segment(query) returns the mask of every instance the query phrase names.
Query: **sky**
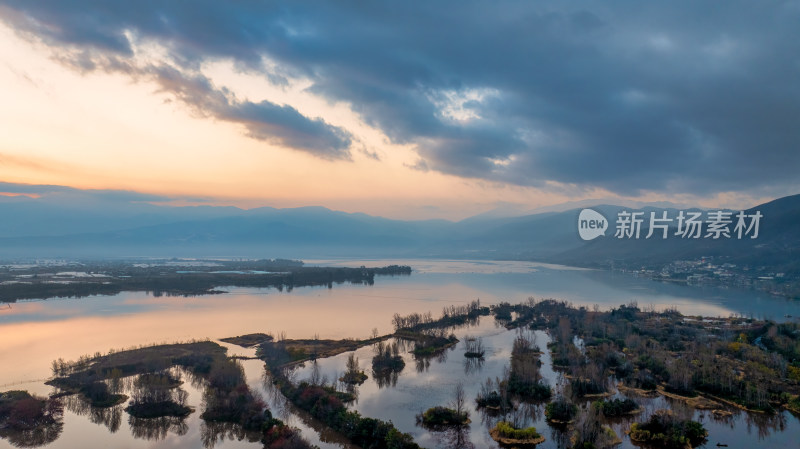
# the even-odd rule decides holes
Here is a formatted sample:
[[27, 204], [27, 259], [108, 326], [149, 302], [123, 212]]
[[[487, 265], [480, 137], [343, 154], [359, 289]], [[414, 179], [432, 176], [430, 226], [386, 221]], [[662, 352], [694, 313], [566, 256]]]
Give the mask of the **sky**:
[[586, 198], [670, 202], [680, 205], [744, 208], [800, 190], [800, 2], [614, 1], [601, 2], [459, 1], [413, 2], [195, 1], [0, 0], [0, 177], [5, 195], [37, 196], [47, 186], [119, 192], [159, 204], [293, 207], [319, 205], [339, 210], [408, 219], [438, 218], [459, 219], [496, 208], [521, 211]]

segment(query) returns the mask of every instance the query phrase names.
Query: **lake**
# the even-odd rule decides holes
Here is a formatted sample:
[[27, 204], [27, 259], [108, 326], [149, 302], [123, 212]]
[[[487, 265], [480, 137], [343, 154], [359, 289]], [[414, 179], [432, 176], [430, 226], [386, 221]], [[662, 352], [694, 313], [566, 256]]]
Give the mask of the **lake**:
[[[50, 362], [59, 357], [72, 361], [81, 355], [147, 344], [202, 339], [215, 339], [255, 332], [286, 333], [288, 338], [325, 338], [368, 337], [376, 327], [381, 334], [390, 333], [392, 314], [430, 311], [437, 316], [443, 306], [464, 304], [479, 298], [484, 305], [505, 301], [516, 303], [531, 297], [565, 299], [577, 305], [598, 306], [605, 309], [635, 301], [641, 306], [674, 307], [685, 314], [719, 316], [737, 314], [783, 320], [785, 315], [800, 316], [800, 303], [759, 292], [661, 283], [625, 274], [525, 262], [425, 260], [307, 260], [308, 265], [360, 266], [409, 265], [415, 270], [411, 276], [378, 276], [372, 286], [343, 284], [326, 287], [305, 287], [281, 292], [274, 289], [226, 288], [227, 294], [189, 297], [155, 297], [142, 293], [123, 293], [112, 296], [18, 302], [0, 311], [0, 390], [21, 389], [44, 395], [52, 391], [43, 383], [50, 375]], [[414, 415], [433, 405], [447, 404], [455, 382], [463, 381], [470, 402], [487, 377], [500, 376], [509, 359], [514, 332], [499, 328], [486, 316], [477, 327], [455, 331], [460, 338], [467, 333], [482, 336], [488, 353], [482, 366], [466, 367], [461, 344], [442, 357], [420, 364], [405, 353], [407, 365], [394, 385], [379, 385], [371, 378], [359, 388], [359, 399], [352, 407], [368, 416], [392, 420], [400, 430], [412, 433], [420, 444], [429, 448], [450, 446], [461, 441], [471, 441], [476, 448], [497, 447], [485, 430], [494, 422], [473, 408], [472, 423], [466, 435], [438, 434], [416, 426]], [[98, 447], [192, 448], [215, 441], [214, 447], [261, 447], [233, 430], [208, 428], [196, 412], [181, 423], [150, 425], [130, 421], [122, 410], [91, 411], [77, 404], [67, 404], [62, 434], [47, 448]], [[709, 413], [694, 412], [710, 432], [708, 447], [720, 442], [733, 447], [800, 447], [800, 422], [786, 411], [770, 419], [740, 412], [725, 420], [715, 420]], [[260, 360], [243, 361], [250, 386], [263, 394], [275, 413], [321, 447], [344, 447], [340, 438], [321, 429], [313, 420], [291, 408], [272, 390]], [[548, 439], [541, 447], [556, 447], [560, 436], [545, 423], [541, 406], [522, 409], [520, 419], [535, 426]], [[347, 354], [319, 361], [319, 371], [330, 378], [342, 371]], [[199, 409], [202, 393], [187, 383], [183, 385], [189, 395], [189, 403]], [[367, 347], [355, 351], [363, 368], [368, 368], [372, 349]], [[543, 372], [554, 386], [559, 376], [548, 368], [545, 353]], [[661, 405], [661, 398], [643, 401], [650, 412]], [[226, 345], [233, 354], [251, 355], [253, 351]], [[547, 334], [537, 333], [538, 346], [545, 348]], [[300, 378], [309, 374], [310, 363], [294, 374]], [[0, 439], [0, 448], [12, 447], [8, 440]], [[616, 428], [618, 435], [627, 423], [619, 422]], [[622, 447], [632, 447], [626, 439]]]

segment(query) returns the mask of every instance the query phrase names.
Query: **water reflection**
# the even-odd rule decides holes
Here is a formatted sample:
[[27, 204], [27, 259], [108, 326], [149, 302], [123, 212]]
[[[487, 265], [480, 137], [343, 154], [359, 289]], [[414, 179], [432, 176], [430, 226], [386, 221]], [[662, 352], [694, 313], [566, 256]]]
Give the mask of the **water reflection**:
[[465, 357], [464, 364], [464, 374], [469, 375], [477, 373], [481, 370], [486, 360], [482, 357]]
[[[614, 274], [512, 262], [410, 261], [411, 266], [422, 269], [407, 278], [379, 278], [374, 286], [336, 286], [332, 288], [297, 288], [291, 293], [268, 289], [233, 289], [230, 294], [179, 299], [127, 293], [111, 296], [20, 303], [0, 317], [0, 332], [4, 339], [0, 352], [0, 384], [27, 382], [24, 387], [42, 395], [49, 387], [30, 381], [50, 376], [50, 361], [59, 357], [71, 359], [100, 350], [167, 341], [225, 337], [253, 332], [285, 332], [300, 339], [317, 333], [323, 338], [368, 337], [376, 326], [381, 334], [391, 332], [391, 314], [440, 310], [441, 306], [460, 305], [479, 297], [485, 305], [501, 301], [520, 302], [529, 296], [565, 299], [580, 305], [600, 304], [603, 309], [634, 300], [660, 308], [674, 304], [682, 312], [724, 316], [733, 313], [800, 316], [800, 304], [752, 292], [672, 286]], [[487, 352], [485, 360], [472, 366], [459, 354], [418, 361], [405, 353], [404, 360], [416, 365], [401, 372], [372, 377], [358, 389], [359, 403], [352, 407], [367, 416], [390, 420], [404, 432], [414, 432], [424, 447], [443, 447], [434, 439], [447, 436], [420, 434], [412, 418], [423, 409], [448, 401], [438, 391], [449, 391], [449, 384], [461, 378], [474, 395], [487, 377], [501, 376], [515, 335], [490, 318], [484, 318], [471, 333], [484, 336]], [[700, 417], [714, 438], [728, 438], [746, 446], [797, 447], [798, 419], [785, 412], [772, 416], [734, 411], [729, 419], [704, 412]], [[122, 407], [96, 410], [72, 403], [62, 438], [51, 445], [52, 449], [70, 448], [85, 438], [106, 438], [98, 446], [143, 448], [156, 445], [133, 439], [123, 427], [134, 424], [122, 418]], [[176, 447], [199, 447], [199, 437], [220, 446], [220, 436], [235, 438], [224, 443], [225, 447], [246, 447], [247, 443], [235, 444], [240, 435], [202, 424], [197, 412], [185, 420], [190, 429]], [[308, 427], [312, 437], [334, 442], [336, 438], [297, 410], [279, 406], [269, 397], [271, 411], [288, 424]], [[485, 429], [497, 420], [475, 412], [470, 431], [454, 439], [465, 438], [478, 447], [496, 447]], [[539, 449], [569, 446], [566, 438], [559, 430], [551, 429], [534, 408], [520, 414], [549, 438]], [[543, 351], [541, 373], [557, 391], [564, 379], [552, 370], [545, 339], [538, 339]], [[640, 416], [621, 420], [613, 426], [620, 436], [633, 420], [642, 419], [663, 405], [663, 399], [641, 399], [646, 411]], [[183, 373], [193, 406], [200, 403], [204, 380]], [[36, 435], [26, 435], [24, 441], [45, 444], [59, 437], [60, 425]], [[336, 368], [326, 373], [332, 379], [343, 370], [345, 355], [320, 362], [336, 364]], [[19, 445], [20, 437], [6, 437], [0, 448]], [[357, 355], [369, 361], [371, 349], [364, 347]], [[272, 391], [265, 378], [263, 392]], [[257, 367], [255, 379], [259, 379], [263, 366]], [[365, 265], [387, 265], [385, 261]], [[621, 447], [632, 447], [627, 439]]]
[[550, 441], [555, 444], [556, 448], [567, 448], [571, 446], [570, 435], [568, 431], [567, 432], [565, 428], [557, 426], [549, 426], [550, 432]]
[[0, 438], [6, 439], [12, 446], [22, 448], [33, 448], [47, 445], [58, 439], [63, 430], [63, 420], [57, 420], [51, 423], [37, 426], [31, 429], [24, 430], [4, 429], [0, 429]]
[[748, 433], [752, 433], [753, 426], [757, 429], [757, 434], [760, 441], [768, 437], [776, 431], [784, 431], [787, 425], [786, 418], [786, 413], [779, 413], [774, 415], [757, 413], [743, 413], [745, 416], [745, 422], [747, 427]]
[[468, 426], [459, 426], [442, 431], [432, 432], [433, 438], [436, 442], [436, 447], [446, 449], [475, 449], [475, 445], [471, 440], [469, 435], [470, 429]]
[[418, 373], [423, 373], [428, 371], [431, 365], [431, 360], [435, 360], [436, 362], [441, 364], [447, 362], [448, 356], [448, 352], [455, 350], [455, 347], [450, 347], [452, 348], [445, 349], [435, 354], [429, 355], [415, 355], [414, 359], [416, 371]]
[[[262, 391], [269, 405], [269, 409], [273, 415], [288, 425], [307, 429], [303, 433], [305, 437], [318, 436], [319, 442], [311, 441], [318, 446], [349, 449], [358, 449], [358, 447], [349, 443], [346, 437], [334, 431], [314, 418], [306, 412], [296, 407], [283, 395], [275, 384], [269, 372], [262, 370], [261, 383]], [[292, 370], [291, 377], [296, 378], [296, 370]], [[308, 435], [312, 431], [315, 435]]]
[[214, 448], [218, 443], [222, 443], [227, 440], [235, 440], [240, 441], [244, 440], [255, 443], [260, 441], [261, 436], [258, 432], [246, 431], [239, 425], [231, 423], [207, 421], [202, 421], [200, 428], [200, 432], [201, 442], [204, 448], [209, 449]]
[[400, 373], [398, 371], [386, 370], [376, 371], [372, 370], [372, 377], [378, 385], [378, 388], [388, 388], [397, 386], [397, 380], [400, 376]]
[[186, 435], [189, 428], [184, 417], [176, 417], [168, 416], [152, 418], [137, 418], [133, 416], [129, 416], [128, 422], [134, 438], [157, 441], [164, 440], [170, 432], [179, 436]]
[[124, 405], [122, 404], [110, 407], [95, 407], [91, 405], [91, 401], [80, 394], [75, 394], [62, 398], [66, 409], [80, 416], [86, 416], [91, 423], [101, 425], [106, 427], [110, 433], [115, 433], [120, 429]]

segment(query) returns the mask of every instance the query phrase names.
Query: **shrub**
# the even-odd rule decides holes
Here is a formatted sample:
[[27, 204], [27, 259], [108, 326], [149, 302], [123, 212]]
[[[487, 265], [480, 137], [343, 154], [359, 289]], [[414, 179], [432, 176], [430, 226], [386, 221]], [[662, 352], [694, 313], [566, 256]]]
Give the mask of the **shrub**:
[[523, 429], [517, 429], [508, 422], [504, 421], [499, 421], [495, 427], [500, 437], [512, 439], [521, 440], [539, 439], [541, 436], [535, 427], [530, 427]]
[[545, 408], [545, 415], [548, 421], [568, 422], [572, 420], [577, 413], [577, 407], [573, 404], [567, 401], [562, 397], [548, 404]]
[[459, 413], [458, 411], [445, 407], [437, 406], [428, 409], [422, 414], [417, 416], [417, 422], [425, 426], [430, 427], [459, 426], [468, 423], [468, 413], [464, 412]]
[[630, 430], [630, 437], [632, 441], [670, 449], [677, 449], [686, 447], [687, 443], [693, 447], [697, 446], [705, 440], [707, 433], [701, 423], [689, 420], [680, 420], [666, 410], [662, 410], [655, 413], [645, 423], [633, 423]]

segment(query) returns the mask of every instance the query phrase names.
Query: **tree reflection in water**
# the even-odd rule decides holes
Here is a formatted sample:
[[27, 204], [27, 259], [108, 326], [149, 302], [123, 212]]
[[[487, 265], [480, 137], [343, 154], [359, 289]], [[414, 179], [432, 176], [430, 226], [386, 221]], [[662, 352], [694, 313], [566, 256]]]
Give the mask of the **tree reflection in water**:
[[483, 357], [465, 357], [464, 364], [464, 374], [468, 375], [479, 372], [483, 367], [485, 360]]
[[786, 418], [786, 413], [780, 412], [776, 414], [754, 413], [744, 413], [747, 426], [748, 433], [752, 433], [752, 427], [755, 426], [758, 432], [758, 437], [760, 441], [768, 437], [777, 430], [784, 431], [787, 425]]
[[390, 370], [384, 370], [379, 372], [373, 371], [372, 376], [379, 388], [395, 387], [397, 383], [399, 376], [399, 372]]
[[0, 429], [0, 438], [6, 439], [12, 446], [22, 448], [33, 448], [43, 446], [51, 443], [58, 439], [63, 429], [63, 421], [59, 419], [51, 423], [40, 425], [30, 429], [24, 430]]
[[435, 354], [429, 355], [414, 355], [414, 358], [416, 370], [419, 373], [427, 372], [429, 369], [431, 364], [431, 360], [435, 360], [439, 363], [445, 363], [447, 360], [448, 352], [455, 350], [455, 346], [448, 348], [443, 350]]
[[110, 407], [93, 407], [88, 399], [79, 394], [63, 397], [65, 408], [78, 416], [87, 416], [91, 423], [105, 426], [111, 434], [117, 432], [121, 426], [123, 410], [123, 404]]
[[249, 432], [244, 430], [241, 425], [232, 423], [222, 422], [202, 421], [200, 431], [202, 444], [204, 448], [209, 449], [213, 448], [218, 442], [221, 443], [227, 440], [236, 440], [241, 441], [246, 439], [249, 442], [257, 442], [261, 440], [261, 433], [252, 431]]
[[436, 447], [446, 449], [475, 449], [475, 445], [470, 441], [469, 434], [470, 429], [469, 426], [459, 426], [431, 433], [436, 441]]
[[62, 401], [58, 398], [48, 398], [32, 395], [25, 391], [10, 391], [0, 393], [0, 438], [7, 439], [12, 446], [19, 447], [39, 447], [50, 443], [58, 439], [63, 429], [63, 414], [64, 406]]
[[188, 431], [188, 426], [185, 421], [185, 417], [176, 417], [168, 416], [152, 418], [137, 418], [133, 416], [129, 416], [128, 422], [133, 436], [139, 439], [158, 441], [165, 439], [170, 432], [180, 436], [185, 435]]
[[570, 432], [568, 431], [569, 427], [559, 426], [550, 426], [550, 439], [555, 443], [557, 448], [567, 448], [571, 446]]

